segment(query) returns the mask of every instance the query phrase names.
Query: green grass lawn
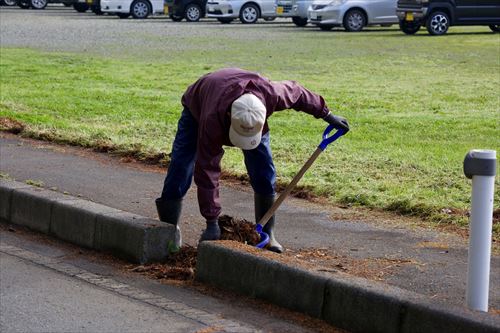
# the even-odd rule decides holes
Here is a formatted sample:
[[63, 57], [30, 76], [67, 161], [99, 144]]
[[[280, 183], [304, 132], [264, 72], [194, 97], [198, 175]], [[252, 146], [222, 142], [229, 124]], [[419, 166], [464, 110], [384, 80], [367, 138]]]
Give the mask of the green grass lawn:
[[[193, 37], [190, 48], [173, 50], [167, 57], [146, 57], [144, 61], [122, 57], [41, 52], [36, 50], [1, 48], [1, 82], [0, 116], [14, 118], [28, 125], [23, 134], [86, 146], [112, 147], [117, 152], [131, 152], [140, 157], [147, 158], [169, 152], [181, 110], [180, 97], [188, 85], [205, 73], [222, 67], [235, 66], [260, 72], [274, 80], [292, 79], [324, 96], [332, 111], [349, 119], [352, 130], [324, 152], [300, 183], [318, 195], [330, 198], [332, 202], [380, 208], [420, 216], [430, 221], [463, 224], [467, 217], [456, 213], [470, 207], [470, 181], [463, 176], [462, 161], [467, 151], [476, 148], [500, 150], [500, 35], [487, 32], [487, 28], [454, 28], [453, 32], [443, 37], [433, 37], [423, 34], [411, 37], [394, 30], [364, 32], [359, 34], [329, 33], [307, 30], [286, 34], [287, 38], [253, 40], [250, 46], [247, 40], [214, 37], [209, 43], [220, 43], [220, 48], [204, 47], [207, 41], [202, 42]], [[319, 143], [325, 123], [302, 113], [283, 111], [270, 118], [273, 151], [280, 183], [287, 184]], [[228, 147], [222, 163], [225, 171], [239, 175], [245, 172], [241, 151]], [[496, 185], [495, 208], [500, 201], [499, 181]]]

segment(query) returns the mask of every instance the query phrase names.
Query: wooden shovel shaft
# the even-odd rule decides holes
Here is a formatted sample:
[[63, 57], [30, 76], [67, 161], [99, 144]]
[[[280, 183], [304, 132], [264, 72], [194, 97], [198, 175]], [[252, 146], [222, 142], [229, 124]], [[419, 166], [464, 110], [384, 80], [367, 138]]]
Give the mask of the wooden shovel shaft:
[[264, 226], [274, 214], [279, 207], [285, 199], [290, 193], [317, 158], [321, 154], [322, 150], [318, 147], [315, 151], [292, 180], [281, 195], [278, 198], [267, 212], [261, 219], [257, 224]]

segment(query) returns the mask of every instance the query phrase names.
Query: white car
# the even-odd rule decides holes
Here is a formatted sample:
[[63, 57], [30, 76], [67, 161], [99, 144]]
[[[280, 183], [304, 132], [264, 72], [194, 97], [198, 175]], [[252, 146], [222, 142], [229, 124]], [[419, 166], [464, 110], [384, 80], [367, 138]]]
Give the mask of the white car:
[[310, 23], [317, 25], [323, 30], [330, 30], [334, 27], [339, 26], [343, 26], [346, 31], [354, 32], [361, 31], [366, 25], [377, 25], [388, 26], [399, 23], [396, 11], [397, 0], [317, 0], [309, 7], [308, 14]]
[[139, 19], [143, 19], [147, 18], [150, 14], [164, 14], [164, 0], [101, 0], [101, 8], [102, 12], [107, 13], [115, 14], [121, 18], [127, 18], [132, 15], [133, 18]]
[[207, 17], [217, 18], [222, 23], [231, 23], [234, 19], [239, 18], [241, 22], [247, 24], [256, 22], [260, 18], [267, 20], [272, 20], [276, 18], [275, 4], [275, 0], [210, 0], [207, 2], [206, 9]]

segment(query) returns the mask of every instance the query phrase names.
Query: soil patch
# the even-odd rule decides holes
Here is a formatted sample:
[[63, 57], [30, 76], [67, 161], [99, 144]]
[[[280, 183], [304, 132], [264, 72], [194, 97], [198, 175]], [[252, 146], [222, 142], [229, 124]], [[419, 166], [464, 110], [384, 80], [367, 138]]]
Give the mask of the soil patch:
[[[285, 264], [310, 270], [321, 272], [334, 273], [341, 272], [372, 280], [382, 281], [395, 270], [405, 265], [419, 265], [419, 263], [412, 260], [397, 258], [372, 258], [360, 259], [337, 254], [331, 248], [313, 248], [287, 249], [282, 255], [253, 247], [261, 240], [255, 229], [255, 224], [246, 220], [223, 215], [219, 219], [219, 225], [221, 229], [221, 243], [236, 250], [240, 250], [261, 257], [281, 262]], [[138, 266], [128, 266], [129, 271], [141, 273], [150, 277], [161, 280], [190, 281], [194, 279], [196, 267], [197, 248], [190, 246], [183, 246], [180, 251], [172, 255], [164, 262]]]
[[7, 117], [0, 117], [0, 130], [8, 132], [15, 134], [19, 134], [20, 133], [24, 130], [25, 126], [24, 124], [14, 119]]

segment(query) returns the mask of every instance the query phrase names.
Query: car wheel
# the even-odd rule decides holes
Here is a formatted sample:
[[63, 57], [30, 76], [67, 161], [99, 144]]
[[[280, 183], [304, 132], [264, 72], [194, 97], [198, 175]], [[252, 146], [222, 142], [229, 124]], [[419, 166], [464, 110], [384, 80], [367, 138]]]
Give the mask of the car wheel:
[[148, 2], [144, 0], [137, 0], [133, 2], [131, 6], [131, 10], [130, 10], [133, 17], [133, 18], [138, 19], [145, 19], [151, 14], [151, 10], [150, 6]]
[[450, 25], [450, 21], [448, 16], [446, 13], [439, 11], [435, 11], [429, 15], [426, 25], [429, 34], [434, 35], [444, 35], [447, 31]]
[[319, 27], [322, 31], [328, 31], [332, 30], [334, 26], [332, 25], [328, 25], [320, 24]]
[[23, 9], [29, 9], [30, 7], [30, 2], [27, 0], [18, 0], [17, 3], [18, 6]]
[[76, 11], [81, 13], [85, 12], [89, 9], [89, 5], [85, 3], [75, 3], [74, 2], [73, 7]]
[[196, 4], [190, 4], [186, 7], [185, 11], [185, 15], [186, 21], [191, 22], [195, 22], [199, 21], [202, 15], [201, 7]]
[[351, 32], [357, 32], [361, 31], [366, 24], [366, 19], [364, 14], [361, 10], [354, 9], [349, 11], [344, 15], [343, 21], [343, 25], [346, 31]]
[[116, 15], [121, 19], [128, 19], [126, 18], [130, 17], [130, 13], [117, 13]]
[[307, 18], [297, 17], [292, 17], [292, 21], [295, 25], [299, 27], [303, 27], [307, 25], [308, 21], [308, 19]]
[[232, 22], [234, 20], [231, 18], [217, 18], [218, 21], [223, 24], [228, 24]]
[[183, 17], [181, 16], [171, 15], [169, 16], [171, 20], [175, 22], [179, 22], [183, 20]]
[[45, 8], [47, 5], [47, 0], [30, 0], [30, 6], [34, 9], [40, 10]]
[[252, 24], [256, 22], [260, 16], [259, 9], [256, 5], [250, 3], [243, 6], [240, 12], [240, 21], [245, 24]]
[[91, 7], [91, 11], [96, 15], [102, 15], [104, 14], [101, 9], [100, 5], [92, 5]]
[[406, 34], [409, 35], [413, 35], [417, 33], [420, 29], [421, 26], [420, 25], [409, 22], [402, 20], [404, 21], [400, 21], [399, 25], [401, 30]]
[[500, 25], [489, 25], [489, 27], [492, 31], [497, 33], [500, 32]]
[[7, 6], [15, 6], [16, 4], [16, 0], [3, 0], [2, 3]]

